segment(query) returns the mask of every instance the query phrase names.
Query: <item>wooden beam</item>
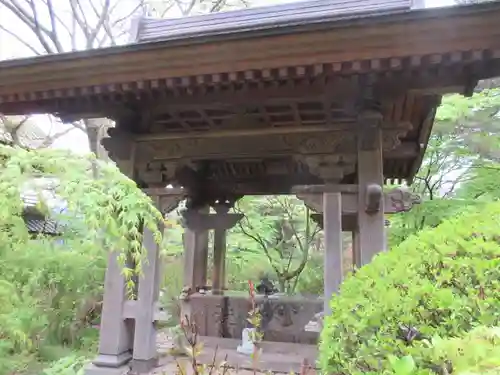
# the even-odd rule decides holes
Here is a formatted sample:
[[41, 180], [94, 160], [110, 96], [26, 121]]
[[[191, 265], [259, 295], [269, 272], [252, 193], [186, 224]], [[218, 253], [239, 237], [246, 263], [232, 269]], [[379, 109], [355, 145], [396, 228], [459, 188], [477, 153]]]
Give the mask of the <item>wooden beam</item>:
[[[154, 161], [199, 160], [264, 159], [268, 158], [318, 155], [343, 156], [356, 156], [355, 143], [356, 134], [348, 130], [338, 131], [321, 128], [313, 129], [297, 127], [288, 132], [277, 129], [268, 133], [259, 131], [215, 133], [208, 132], [202, 135], [185, 133], [174, 138], [165, 134], [165, 139], [150, 140], [158, 136], [150, 136], [141, 138], [137, 146], [137, 163], [142, 164]], [[402, 158], [418, 156], [419, 148], [415, 143], [409, 143], [398, 144], [400, 138], [404, 136], [411, 127], [383, 129], [384, 136], [387, 140], [384, 151], [384, 158]], [[119, 141], [112, 138], [105, 138], [102, 143], [112, 155], [122, 152], [123, 145]]]
[[349, 194], [357, 194], [359, 188], [358, 185], [352, 184], [340, 184], [336, 185], [332, 184], [326, 185], [314, 185], [294, 186], [291, 190], [292, 194], [300, 195], [299, 199], [305, 198], [309, 195], [321, 197], [321, 201], [322, 199], [322, 193], [332, 193], [337, 192]]
[[140, 143], [144, 142], [157, 141], [180, 140], [189, 139], [211, 139], [218, 140], [221, 138], [244, 137], [252, 137], [272, 135], [305, 134], [329, 133], [337, 131], [352, 131], [354, 123], [352, 122], [335, 123], [335, 127], [330, 127], [325, 125], [301, 127], [288, 127], [272, 128], [272, 127], [256, 129], [256, 128], [225, 130], [214, 130], [203, 132], [196, 131], [188, 132], [175, 132], [157, 133], [137, 136], [133, 137], [135, 141]]
[[185, 189], [181, 188], [170, 188], [164, 187], [166, 188], [146, 188], [141, 190], [147, 195], [153, 197], [182, 197], [186, 196], [187, 192]]

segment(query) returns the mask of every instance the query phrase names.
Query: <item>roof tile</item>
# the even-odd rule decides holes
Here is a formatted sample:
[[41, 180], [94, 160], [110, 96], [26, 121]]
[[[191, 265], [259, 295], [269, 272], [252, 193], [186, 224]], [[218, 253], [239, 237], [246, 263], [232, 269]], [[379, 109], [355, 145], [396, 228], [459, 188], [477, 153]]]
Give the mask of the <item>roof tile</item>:
[[366, 17], [399, 11], [410, 11], [412, 4], [412, 0], [315, 0], [286, 4], [253, 8], [215, 13], [205, 15], [168, 19], [143, 18], [135, 28], [135, 42], [140, 43], [156, 41], [163, 41], [249, 31], [264, 29], [270, 29], [329, 20], [333, 21], [348, 18], [357, 18]]

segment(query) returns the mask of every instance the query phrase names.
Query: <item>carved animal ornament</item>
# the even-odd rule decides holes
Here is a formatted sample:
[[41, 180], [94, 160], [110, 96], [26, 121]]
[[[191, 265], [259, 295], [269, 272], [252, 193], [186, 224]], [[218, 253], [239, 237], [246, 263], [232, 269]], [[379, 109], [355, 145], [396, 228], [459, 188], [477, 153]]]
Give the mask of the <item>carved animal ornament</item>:
[[365, 211], [369, 214], [374, 214], [378, 212], [382, 209], [382, 199], [384, 199], [384, 213], [393, 213], [406, 212], [410, 211], [413, 205], [422, 203], [419, 195], [412, 192], [408, 188], [400, 187], [396, 188], [384, 194], [381, 186], [377, 184], [371, 184], [366, 187], [365, 196]]
[[398, 212], [406, 212], [410, 211], [414, 204], [421, 204], [421, 197], [417, 194], [412, 192], [406, 188], [396, 188], [387, 194], [387, 198], [385, 204], [390, 206], [391, 212], [397, 213]]
[[381, 186], [377, 184], [370, 184], [366, 186], [365, 198], [366, 196], [365, 205], [365, 212], [369, 214], [375, 214], [381, 210], [381, 206], [383, 195], [383, 190]]

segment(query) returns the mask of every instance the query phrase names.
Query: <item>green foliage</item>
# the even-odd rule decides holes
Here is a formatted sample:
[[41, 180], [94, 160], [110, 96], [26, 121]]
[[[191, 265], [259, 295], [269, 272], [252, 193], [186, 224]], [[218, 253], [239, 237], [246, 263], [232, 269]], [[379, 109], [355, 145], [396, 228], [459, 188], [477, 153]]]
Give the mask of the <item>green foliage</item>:
[[83, 367], [87, 360], [85, 357], [74, 355], [69, 355], [71, 356], [64, 357], [58, 360], [53, 363], [47, 368], [43, 370], [41, 375], [83, 375]]
[[[311, 295], [323, 295], [324, 289], [324, 257], [322, 253], [317, 254], [312, 254], [310, 257], [304, 270], [300, 276], [297, 286], [297, 292], [304, 295], [308, 294]], [[350, 260], [352, 261], [352, 257]]]
[[470, 168], [467, 174], [468, 180], [461, 185], [457, 191], [456, 196], [461, 199], [478, 200], [485, 202], [499, 200], [500, 198], [500, 166], [498, 163], [490, 162], [483, 162], [474, 168]]
[[489, 327], [481, 326], [472, 330], [462, 337], [447, 339], [442, 339], [438, 337], [433, 338], [431, 347], [433, 355], [436, 359], [445, 358], [453, 365], [453, 372], [459, 375], [496, 375], [500, 374], [500, 327]]
[[245, 216], [234, 232], [242, 234], [238, 249], [248, 254], [252, 253], [260, 257], [264, 255], [275, 274], [281, 291], [291, 293], [295, 291], [299, 278], [305, 267], [309, 258], [310, 251], [318, 237], [319, 228], [309, 217], [310, 212], [301, 201], [292, 196], [271, 196], [258, 198], [243, 198], [237, 205], [237, 211], [244, 213]]
[[[49, 150], [31, 151], [0, 145], [0, 257], [0, 374], [9, 374], [20, 367], [25, 368], [28, 364], [18, 360], [20, 356], [30, 360], [37, 356], [41, 361], [59, 358], [57, 347], [66, 346], [90, 350], [95, 348], [96, 330], [90, 326], [99, 316], [106, 260], [108, 251], [117, 251], [123, 263], [131, 258], [135, 265], [124, 269], [127, 276], [140, 271], [145, 254], [142, 244], [141, 225], [152, 230], [157, 240], [162, 240], [156, 224], [163, 219], [148, 197], [143, 194], [132, 181], [123, 176], [115, 167], [62, 152]], [[28, 232], [23, 217], [24, 206], [20, 195], [28, 188], [38, 192], [39, 200], [38, 209], [47, 216], [66, 224], [64, 232], [57, 238], [39, 234], [35, 237]], [[67, 205], [67, 210], [61, 213], [53, 211], [56, 204], [60, 205], [63, 200]], [[98, 167], [99, 178], [92, 178], [92, 163]], [[33, 183], [41, 178], [44, 183], [43, 190]], [[52, 187], [47, 187], [47, 178], [51, 179]]]
[[391, 368], [395, 375], [410, 375], [414, 374], [416, 367], [415, 361], [412, 356], [408, 355], [400, 358], [398, 358], [393, 355], [389, 355], [388, 358]]
[[469, 98], [458, 95], [445, 95], [436, 115], [436, 120], [421, 167], [416, 176], [412, 189], [421, 195], [424, 201], [419, 207], [414, 207], [411, 212], [392, 216], [389, 243], [394, 247], [409, 236], [429, 227], [433, 227], [476, 203], [478, 197], [484, 202], [495, 200], [500, 196], [499, 184], [500, 180], [498, 164], [500, 152], [500, 88], [487, 88]]
[[483, 203], [470, 199], [451, 199], [438, 198], [431, 200], [425, 200], [420, 204], [413, 207], [411, 211], [393, 215], [390, 216], [391, 225], [388, 231], [390, 248], [398, 245], [411, 236], [427, 228], [435, 228], [447, 219], [454, 217], [464, 212], [467, 208], [479, 205]]
[[[426, 341], [427, 347], [423, 349], [433, 361], [444, 363], [445, 365], [441, 372], [462, 375], [496, 375], [500, 374], [500, 327], [490, 327], [480, 326], [460, 337], [443, 339], [438, 336], [434, 336], [431, 340]], [[400, 358], [390, 354], [388, 358], [394, 375], [413, 375], [424, 372], [418, 369], [414, 359], [410, 354]]]
[[393, 250], [379, 255], [369, 264], [347, 279], [342, 286], [340, 296], [333, 299], [331, 303], [333, 313], [325, 319], [325, 327], [321, 335], [320, 354], [321, 367], [326, 373], [346, 374], [383, 373], [391, 370], [390, 355], [400, 358], [411, 354], [417, 365], [417, 374], [428, 374], [437, 372], [446, 365], [444, 358], [437, 359], [430, 354], [425, 342], [436, 335], [443, 338], [457, 337], [479, 325], [491, 326], [500, 323], [500, 239], [497, 234], [500, 223], [500, 203], [494, 203], [477, 210], [469, 210], [462, 216], [448, 220], [434, 229], [427, 229], [409, 238]]

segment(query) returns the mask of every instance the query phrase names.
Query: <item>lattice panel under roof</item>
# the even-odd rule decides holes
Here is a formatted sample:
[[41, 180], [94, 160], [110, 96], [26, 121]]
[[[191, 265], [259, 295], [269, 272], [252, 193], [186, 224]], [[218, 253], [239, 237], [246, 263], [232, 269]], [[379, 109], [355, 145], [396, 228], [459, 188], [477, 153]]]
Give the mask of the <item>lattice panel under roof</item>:
[[255, 128], [263, 127], [310, 126], [339, 122], [354, 122], [355, 118], [346, 108], [336, 103], [332, 103], [305, 101], [270, 105], [256, 105], [233, 107], [193, 108], [189, 109], [167, 110], [160, 116], [155, 119], [151, 130], [157, 132], [199, 131], [203, 130], [226, 129], [250, 127]]
[[265, 162], [261, 161], [248, 161], [228, 162], [226, 161], [214, 162], [210, 164], [210, 174], [219, 178], [239, 176], [241, 177], [271, 174], [276, 175], [305, 174], [309, 174], [307, 167], [300, 163], [293, 162], [290, 158], [276, 158]]

